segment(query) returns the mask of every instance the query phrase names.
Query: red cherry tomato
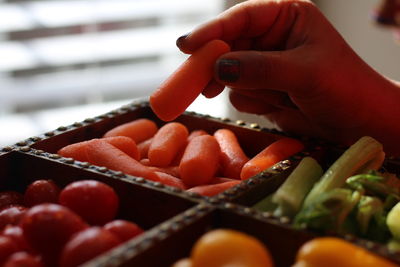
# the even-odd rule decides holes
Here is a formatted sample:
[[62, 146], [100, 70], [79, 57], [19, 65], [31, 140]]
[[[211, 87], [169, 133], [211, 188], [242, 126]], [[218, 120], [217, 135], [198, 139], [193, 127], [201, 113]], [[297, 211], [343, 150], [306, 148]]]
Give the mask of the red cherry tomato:
[[38, 257], [30, 254], [26, 252], [20, 251], [22, 252], [17, 252], [9, 256], [9, 257], [4, 264], [3, 267], [42, 267], [44, 266]]
[[105, 224], [103, 228], [111, 232], [115, 235], [123, 242], [135, 237], [140, 234], [144, 232], [137, 224], [128, 221], [122, 220], [115, 220]]
[[21, 193], [14, 191], [2, 191], [4, 192], [0, 192], [0, 210], [11, 205], [22, 205], [23, 203], [23, 196]]
[[101, 182], [93, 180], [83, 180], [81, 181], [73, 182], [65, 187], [61, 192], [59, 198], [59, 203], [69, 208], [78, 214], [90, 224], [97, 225], [102, 225], [114, 219], [118, 211], [119, 199], [113, 188]]
[[24, 202], [26, 206], [31, 207], [38, 204], [47, 203], [58, 203], [58, 197], [60, 192], [60, 188], [51, 180], [37, 180], [30, 184], [27, 188], [24, 194]]
[[13, 205], [8, 207], [7, 207], [2, 210], [0, 210], [0, 229], [3, 229], [5, 226], [10, 225], [17, 225], [25, 213], [27, 209], [26, 207], [19, 205]]
[[32, 249], [28, 244], [23, 234], [23, 231], [21, 227], [19, 226], [11, 225], [7, 225], [1, 233], [3, 235], [9, 237], [15, 241], [20, 250], [25, 251], [31, 252], [33, 250]]
[[4, 236], [0, 236], [0, 265], [5, 262], [6, 259], [12, 254], [18, 251], [19, 251], [19, 249], [16, 243], [9, 237]]
[[32, 248], [43, 254], [44, 257], [48, 257], [47, 262], [51, 262], [55, 260], [64, 245], [71, 237], [75, 233], [87, 228], [87, 224], [77, 215], [67, 208], [57, 204], [41, 204], [30, 208], [22, 219], [20, 223], [25, 239]]
[[60, 267], [74, 267], [86, 262], [120, 244], [119, 239], [115, 235], [108, 231], [100, 227], [95, 226], [82, 231], [73, 236], [70, 241], [66, 244], [62, 252], [60, 260]]

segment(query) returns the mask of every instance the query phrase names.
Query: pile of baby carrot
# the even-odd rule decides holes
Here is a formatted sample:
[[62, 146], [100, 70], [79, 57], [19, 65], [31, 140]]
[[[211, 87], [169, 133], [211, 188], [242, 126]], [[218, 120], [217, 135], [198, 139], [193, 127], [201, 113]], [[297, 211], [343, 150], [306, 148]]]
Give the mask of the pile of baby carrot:
[[295, 139], [285, 137], [277, 140], [250, 159], [242, 148], [234, 132], [225, 128], [221, 128], [211, 134], [201, 129], [189, 131], [187, 127], [179, 122], [169, 122], [159, 127], [153, 120], [141, 118], [118, 126], [105, 133], [103, 137], [68, 145], [57, 151], [61, 156], [68, 157], [132, 175], [206, 196], [213, 196], [249, 178], [296, 153], [304, 148], [303, 144]]

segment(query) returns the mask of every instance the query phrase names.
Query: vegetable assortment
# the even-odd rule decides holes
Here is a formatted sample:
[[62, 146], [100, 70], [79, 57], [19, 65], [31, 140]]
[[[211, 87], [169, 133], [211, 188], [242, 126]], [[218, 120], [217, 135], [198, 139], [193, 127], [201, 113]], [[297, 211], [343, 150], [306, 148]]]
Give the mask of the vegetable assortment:
[[292, 138], [284, 137], [275, 141], [261, 150], [258, 154], [251, 158], [247, 156], [233, 131], [225, 128], [217, 129], [213, 134], [200, 129], [189, 131], [187, 127], [179, 122], [169, 122], [159, 127], [150, 119], [141, 118], [118, 126], [106, 132], [102, 138], [97, 138], [68, 145], [60, 149], [57, 153], [63, 156], [89, 162], [95, 165], [102, 166], [146, 179], [206, 196], [214, 196], [232, 187], [283, 160], [303, 150], [305, 145], [298, 140]]
[[52, 180], [37, 180], [27, 186], [23, 194], [13, 191], [6, 191], [0, 192], [0, 266], [54, 267], [75, 267], [143, 233], [143, 229], [133, 222], [116, 219], [119, 203], [119, 199], [113, 188], [101, 182], [94, 180], [83, 180], [70, 183], [65, 188], [59, 188]]
[[391, 243], [395, 248], [400, 232], [400, 204], [400, 181], [394, 174], [380, 171], [384, 158], [384, 153], [381, 144], [374, 139], [366, 136], [360, 139], [346, 150], [325, 172], [318, 162], [310, 157], [303, 158], [291, 174], [274, 194], [266, 197], [253, 207], [266, 211], [271, 211], [278, 216], [286, 216], [292, 219], [294, 227], [300, 229], [310, 229], [325, 234], [351, 234], [374, 241], [384, 243]]

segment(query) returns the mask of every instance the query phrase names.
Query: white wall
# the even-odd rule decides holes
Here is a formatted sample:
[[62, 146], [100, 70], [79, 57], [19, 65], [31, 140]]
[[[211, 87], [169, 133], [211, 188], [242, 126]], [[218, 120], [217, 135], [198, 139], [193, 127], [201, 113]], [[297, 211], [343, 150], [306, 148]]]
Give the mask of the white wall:
[[393, 79], [400, 80], [400, 44], [396, 43], [392, 37], [392, 33], [389, 29], [376, 25], [371, 18], [370, 14], [373, 9], [381, 0], [319, 0], [315, 1], [322, 11], [343, 36], [346, 40], [361, 57], [371, 66], [381, 73]]

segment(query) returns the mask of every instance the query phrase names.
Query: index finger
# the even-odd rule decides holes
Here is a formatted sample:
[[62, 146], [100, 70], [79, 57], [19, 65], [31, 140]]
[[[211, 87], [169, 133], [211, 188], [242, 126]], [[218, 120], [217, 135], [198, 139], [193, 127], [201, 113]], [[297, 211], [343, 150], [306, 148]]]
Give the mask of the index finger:
[[259, 36], [268, 31], [273, 25], [284, 8], [299, 1], [276, 1], [254, 0], [250, 0], [236, 5], [223, 12], [215, 18], [197, 27], [188, 35], [177, 40], [177, 45], [182, 52], [190, 54], [204, 44], [214, 39], [220, 39], [228, 43], [230, 43], [235, 40], [244, 39]]

